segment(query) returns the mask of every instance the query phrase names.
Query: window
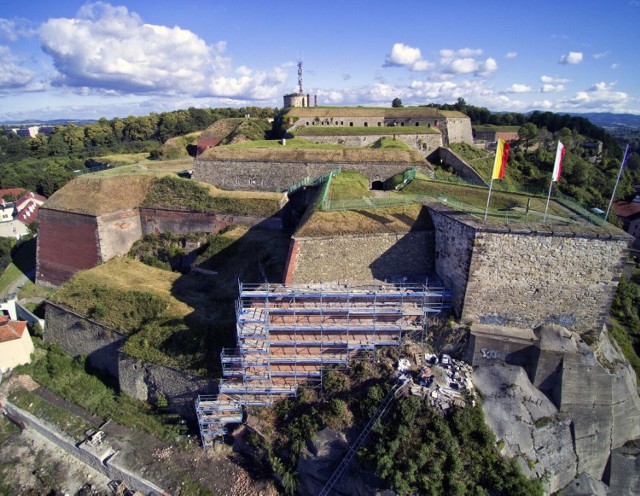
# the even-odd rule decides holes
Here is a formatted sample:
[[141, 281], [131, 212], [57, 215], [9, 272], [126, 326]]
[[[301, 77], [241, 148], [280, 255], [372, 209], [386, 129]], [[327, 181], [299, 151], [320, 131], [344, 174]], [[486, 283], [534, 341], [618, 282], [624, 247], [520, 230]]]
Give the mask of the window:
[[353, 122], [351, 122], [349, 123], [350, 127], [353, 127]]
[[368, 127], [368, 123], [366, 122], [364, 122], [364, 127]]

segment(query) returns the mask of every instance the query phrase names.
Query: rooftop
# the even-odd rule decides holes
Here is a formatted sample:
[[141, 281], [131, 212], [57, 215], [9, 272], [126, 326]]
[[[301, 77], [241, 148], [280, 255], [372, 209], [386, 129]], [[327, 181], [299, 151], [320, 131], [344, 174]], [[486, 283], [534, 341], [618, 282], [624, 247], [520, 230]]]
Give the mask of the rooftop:
[[10, 320], [9, 316], [0, 316], [0, 343], [16, 340], [21, 338], [26, 328], [26, 322], [22, 321], [16, 321]]

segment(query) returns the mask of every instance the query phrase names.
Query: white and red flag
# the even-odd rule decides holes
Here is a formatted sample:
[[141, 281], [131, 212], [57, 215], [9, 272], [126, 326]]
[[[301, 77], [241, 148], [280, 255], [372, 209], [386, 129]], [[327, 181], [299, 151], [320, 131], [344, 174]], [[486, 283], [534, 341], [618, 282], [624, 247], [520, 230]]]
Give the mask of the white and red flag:
[[552, 177], [552, 181], [558, 181], [560, 177], [562, 169], [562, 164], [565, 154], [565, 148], [562, 142], [558, 141], [558, 145], [555, 160], [553, 172]]

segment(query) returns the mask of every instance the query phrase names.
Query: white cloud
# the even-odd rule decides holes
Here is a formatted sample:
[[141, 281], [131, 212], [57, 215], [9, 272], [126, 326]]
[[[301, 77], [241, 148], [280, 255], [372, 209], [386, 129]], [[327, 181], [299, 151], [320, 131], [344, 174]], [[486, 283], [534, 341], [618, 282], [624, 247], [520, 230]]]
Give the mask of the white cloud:
[[22, 66], [21, 61], [18, 57], [14, 55], [8, 47], [0, 45], [0, 93], [6, 90], [11, 90], [20, 89], [27, 90], [35, 82], [35, 73], [31, 70]]
[[190, 30], [144, 23], [138, 14], [131, 12], [125, 7], [115, 7], [107, 3], [98, 2], [83, 5], [74, 19], [60, 18], [50, 19], [42, 25], [39, 32], [43, 51], [52, 57], [57, 73], [53, 83], [62, 86], [91, 88], [92, 91], [111, 91], [118, 93], [177, 95], [183, 94], [202, 97], [225, 97], [243, 99], [264, 99], [280, 93], [287, 76], [282, 67], [266, 72], [253, 70], [244, 66], [237, 67], [234, 77], [230, 59], [225, 55], [226, 43], [222, 41], [212, 45], [207, 43]]
[[558, 105], [576, 109], [605, 111], [616, 112], [622, 112], [628, 110], [629, 97], [627, 93], [615, 91], [613, 91], [614, 83], [598, 82], [586, 90], [576, 93], [574, 97], [558, 102]]
[[592, 56], [596, 59], [600, 59], [605, 57], [611, 53], [610, 51], [604, 51], [606, 52], [602, 52], [596, 53]]
[[564, 84], [569, 82], [572, 80], [566, 78], [554, 77], [546, 75], [542, 75], [540, 78], [540, 82], [547, 84]]
[[564, 64], [577, 64], [582, 62], [583, 58], [583, 53], [581, 52], [569, 52], [568, 54], [562, 55], [559, 61], [559, 63]]
[[511, 52], [507, 52], [507, 55], [506, 53], [505, 58], [509, 59], [517, 57], [518, 53], [513, 51], [509, 51]]
[[549, 109], [553, 108], [553, 102], [549, 100], [540, 100], [538, 101], [534, 101], [533, 104], [533, 108], [536, 108]]
[[565, 90], [565, 89], [564, 85], [560, 84], [555, 85], [551, 84], [543, 84], [541, 88], [541, 92], [544, 93], [561, 92]]
[[433, 67], [433, 64], [423, 59], [419, 48], [411, 47], [402, 43], [395, 43], [392, 47], [390, 54], [386, 56], [384, 67], [406, 67], [414, 71], [425, 71]]
[[531, 92], [532, 88], [526, 84], [522, 84], [514, 83], [508, 88], [506, 90], [507, 93], [524, 93]]
[[10, 19], [0, 18], [0, 39], [4, 39], [8, 41], [17, 41], [19, 38], [32, 36], [34, 33], [31, 22], [29, 20], [21, 18], [15, 19]]
[[611, 69], [615, 69], [614, 70], [619, 68], [620, 66], [621, 65], [617, 63], [614, 63], [611, 65]]
[[483, 51], [482, 49], [463, 48], [458, 50], [444, 49], [440, 50], [440, 56], [444, 59], [450, 59], [458, 57], [472, 57], [482, 55]]

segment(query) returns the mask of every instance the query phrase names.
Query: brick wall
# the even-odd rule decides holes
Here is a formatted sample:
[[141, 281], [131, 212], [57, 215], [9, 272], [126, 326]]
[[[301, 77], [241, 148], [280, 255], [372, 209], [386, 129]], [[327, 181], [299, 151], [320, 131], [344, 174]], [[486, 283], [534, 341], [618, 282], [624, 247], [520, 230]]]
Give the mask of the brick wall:
[[39, 283], [49, 284], [57, 286], [63, 283], [78, 271], [96, 266], [101, 260], [98, 238], [98, 229], [96, 217], [87, 215], [55, 210], [42, 207], [39, 210], [39, 227], [37, 241], [37, 257], [36, 280]]

